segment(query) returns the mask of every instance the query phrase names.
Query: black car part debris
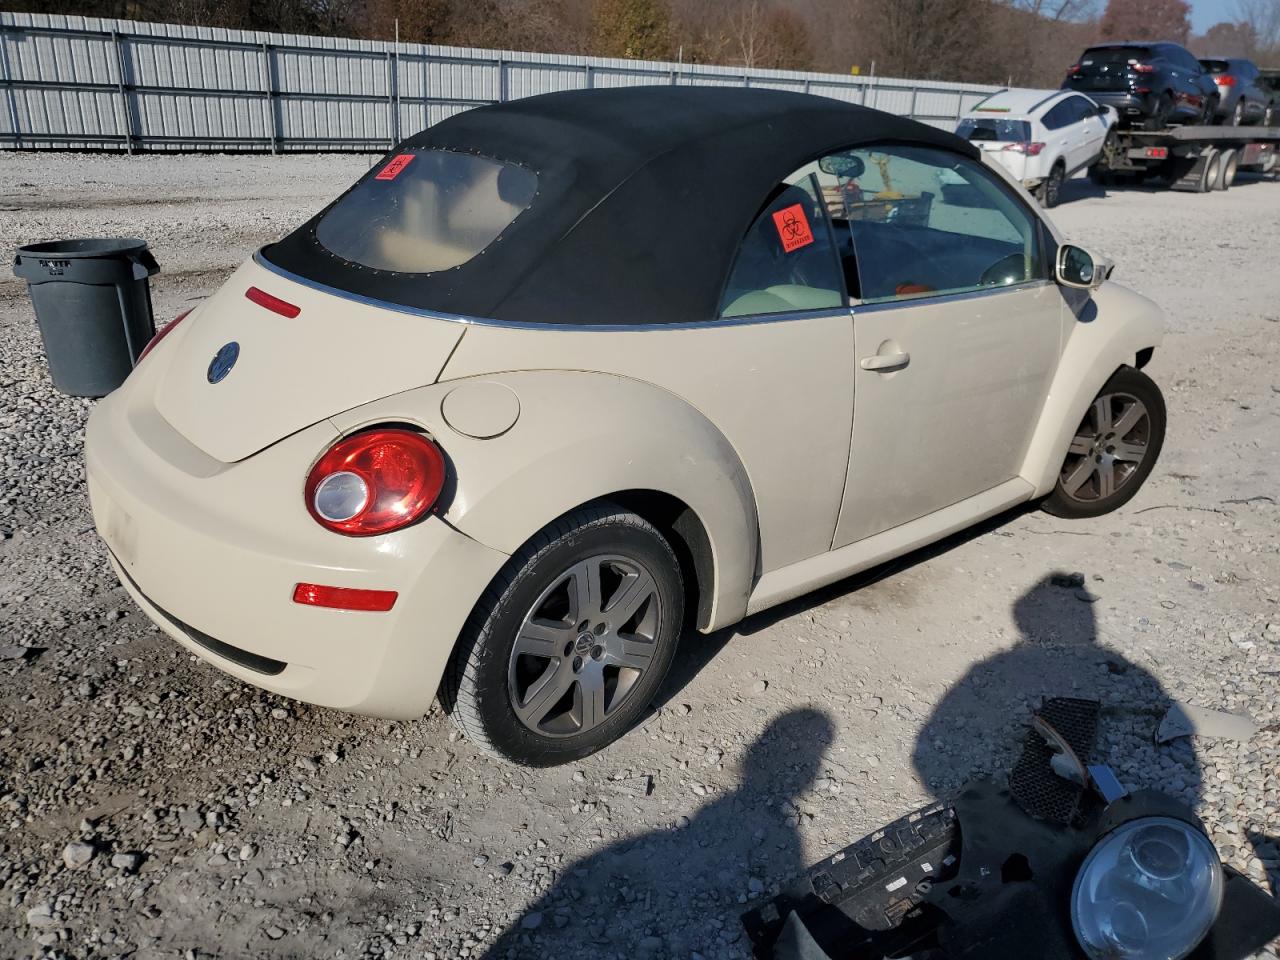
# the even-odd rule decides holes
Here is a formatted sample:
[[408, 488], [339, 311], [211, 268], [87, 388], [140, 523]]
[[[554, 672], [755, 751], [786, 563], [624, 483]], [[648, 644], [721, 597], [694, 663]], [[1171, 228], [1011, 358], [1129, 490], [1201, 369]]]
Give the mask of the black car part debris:
[[[817, 864], [777, 896], [752, 905], [741, 918], [757, 960], [965, 960], [1082, 960], [1086, 955], [1077, 941], [1071, 914], [1072, 891], [1083, 861], [1098, 842], [1123, 825], [1142, 818], [1168, 818], [1203, 831], [1194, 814], [1179, 801], [1154, 791], [1126, 793], [1108, 768], [1089, 763], [1097, 733], [1099, 706], [1094, 700], [1049, 699], [1038, 712], [1008, 788], [985, 778], [968, 783], [952, 807], [933, 805], [903, 818]], [[1231, 867], [1222, 867], [1223, 895], [1217, 919], [1187, 960], [1243, 960], [1280, 935], [1280, 903]], [[1052, 763], [1070, 753], [1068, 767], [1096, 789], [1058, 777]]]

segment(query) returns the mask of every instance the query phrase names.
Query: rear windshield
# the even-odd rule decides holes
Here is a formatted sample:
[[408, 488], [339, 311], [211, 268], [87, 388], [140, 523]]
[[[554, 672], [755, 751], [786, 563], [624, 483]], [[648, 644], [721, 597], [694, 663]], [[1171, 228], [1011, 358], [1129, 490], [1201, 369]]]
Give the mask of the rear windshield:
[[1216, 74], [1229, 72], [1230, 68], [1230, 64], [1224, 60], [1201, 60], [1200, 62], [1207, 72]]
[[1132, 47], [1111, 47], [1093, 48], [1086, 50], [1080, 59], [1081, 72], [1086, 73], [1127, 64], [1130, 60], [1143, 61], [1151, 59], [1153, 55], [1151, 49], [1146, 47], [1136, 46]]
[[318, 222], [316, 238], [323, 247], [347, 261], [378, 270], [408, 273], [429, 273], [459, 266], [483, 251], [531, 203], [537, 187], [537, 175], [522, 167], [488, 158], [442, 150], [408, 150], [389, 158], [339, 200]]
[[961, 120], [957, 127], [957, 134], [962, 137], [971, 141], [998, 141], [1025, 142], [1031, 139], [1030, 123], [1026, 121], [981, 117], [977, 118], [970, 117]]

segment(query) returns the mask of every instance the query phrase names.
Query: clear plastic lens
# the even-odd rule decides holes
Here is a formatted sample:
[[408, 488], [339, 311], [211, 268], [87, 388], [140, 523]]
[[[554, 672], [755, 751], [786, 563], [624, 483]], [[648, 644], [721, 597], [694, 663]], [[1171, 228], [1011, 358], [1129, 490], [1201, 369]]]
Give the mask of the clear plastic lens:
[[1169, 818], [1144, 818], [1126, 823], [1102, 839], [1088, 855], [1076, 878], [1072, 898], [1072, 918], [1077, 938], [1088, 957], [1098, 960], [1181, 960], [1198, 945], [1217, 918], [1222, 896], [1222, 870], [1217, 851], [1203, 833], [1187, 823]]
[[316, 488], [314, 496], [315, 511], [324, 519], [336, 522], [346, 521], [360, 513], [368, 503], [369, 497], [368, 486], [360, 476], [350, 471], [340, 471], [331, 474], [323, 479]]

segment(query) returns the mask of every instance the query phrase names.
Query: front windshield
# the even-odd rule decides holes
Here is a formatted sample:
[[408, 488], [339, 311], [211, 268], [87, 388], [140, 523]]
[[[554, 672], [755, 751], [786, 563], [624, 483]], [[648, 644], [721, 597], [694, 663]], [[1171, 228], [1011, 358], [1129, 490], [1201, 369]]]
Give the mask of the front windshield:
[[448, 151], [419, 149], [401, 152], [386, 161], [339, 200], [319, 221], [315, 235], [321, 245], [346, 261], [378, 270], [420, 274], [449, 269], [467, 262], [489, 246], [531, 203], [537, 187], [537, 176], [523, 167], [479, 156]]

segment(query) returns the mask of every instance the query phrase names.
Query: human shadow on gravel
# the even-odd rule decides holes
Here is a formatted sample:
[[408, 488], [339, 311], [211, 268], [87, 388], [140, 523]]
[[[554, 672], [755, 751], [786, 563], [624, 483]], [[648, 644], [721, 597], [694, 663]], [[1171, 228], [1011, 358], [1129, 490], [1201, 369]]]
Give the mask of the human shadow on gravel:
[[1157, 746], [1153, 734], [1172, 701], [1154, 675], [1098, 641], [1096, 612], [1102, 604], [1089, 588], [1100, 589], [1096, 582], [1061, 586], [1067, 574], [1048, 575], [1015, 601], [1013, 612], [1019, 635], [1011, 647], [972, 666], [938, 703], [916, 741], [912, 761], [923, 785], [941, 800], [951, 800], [963, 784], [977, 775], [1006, 776], [1020, 753], [1033, 712], [1049, 697], [1070, 697], [1100, 700], [1102, 711], [1093, 762], [1108, 763], [1126, 786], [1158, 788], [1194, 805], [1202, 790], [1201, 767], [1188, 738]]
[[716, 954], [742, 935], [738, 920], [742, 895], [757, 896], [773, 882], [785, 883], [808, 867], [791, 813], [797, 798], [812, 787], [834, 735], [834, 725], [823, 712], [800, 708], [775, 719], [747, 750], [737, 788], [722, 795], [674, 827], [618, 842], [571, 865], [551, 888], [501, 934], [485, 956], [491, 960], [603, 960], [640, 958], [687, 957], [694, 951]]

